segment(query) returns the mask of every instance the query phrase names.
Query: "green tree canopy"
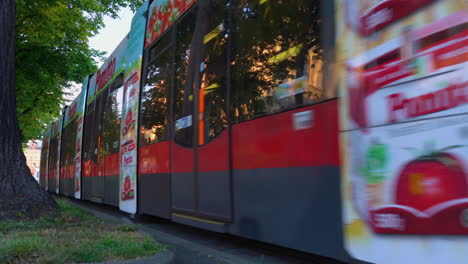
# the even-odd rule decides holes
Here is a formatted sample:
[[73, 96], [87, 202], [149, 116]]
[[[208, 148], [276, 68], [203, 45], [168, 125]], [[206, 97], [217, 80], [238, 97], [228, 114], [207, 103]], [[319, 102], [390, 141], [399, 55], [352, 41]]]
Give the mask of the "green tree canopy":
[[64, 101], [63, 97], [65, 89], [76, 83], [81, 83], [84, 77], [97, 70], [95, 58], [103, 57], [103, 53], [89, 47], [89, 38], [97, 34], [103, 26], [103, 18], [107, 15], [116, 18], [120, 7], [130, 7], [135, 11], [145, 0], [17, 0], [16, 37], [16, 51], [15, 55], [16, 67], [16, 92], [18, 116], [23, 140], [38, 138], [47, 125], [60, 115], [60, 106]]

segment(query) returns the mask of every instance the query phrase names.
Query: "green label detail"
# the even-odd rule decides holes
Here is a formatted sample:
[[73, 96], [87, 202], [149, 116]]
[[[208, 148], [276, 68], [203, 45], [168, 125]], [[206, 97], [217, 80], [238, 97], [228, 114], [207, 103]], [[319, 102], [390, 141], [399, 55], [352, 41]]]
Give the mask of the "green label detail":
[[388, 149], [387, 145], [381, 144], [372, 144], [368, 149], [366, 156], [364, 169], [364, 173], [366, 180], [368, 184], [376, 184], [380, 183], [384, 181], [386, 177], [386, 172], [385, 170], [387, 166], [388, 162]]

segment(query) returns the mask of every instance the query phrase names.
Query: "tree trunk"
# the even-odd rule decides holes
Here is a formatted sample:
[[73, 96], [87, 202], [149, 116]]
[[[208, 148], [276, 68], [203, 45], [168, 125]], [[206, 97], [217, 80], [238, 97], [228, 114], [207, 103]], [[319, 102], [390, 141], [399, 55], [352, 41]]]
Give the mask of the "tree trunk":
[[27, 166], [25, 157], [22, 149], [20, 133], [16, 110], [14, 50], [15, 44], [15, 0], [1, 0], [0, 3], [0, 219], [26, 217], [31, 218], [46, 214], [54, 213], [57, 208], [55, 201], [43, 190], [32, 176]]

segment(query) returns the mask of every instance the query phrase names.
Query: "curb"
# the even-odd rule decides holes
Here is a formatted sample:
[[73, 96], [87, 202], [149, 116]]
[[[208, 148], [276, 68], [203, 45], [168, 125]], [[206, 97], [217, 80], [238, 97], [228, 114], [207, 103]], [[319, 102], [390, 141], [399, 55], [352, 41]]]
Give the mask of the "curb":
[[145, 257], [137, 259], [132, 259], [128, 260], [111, 262], [93, 263], [82, 263], [85, 264], [170, 264], [174, 263], [174, 259], [175, 257], [173, 252], [168, 250], [159, 253], [153, 256]]

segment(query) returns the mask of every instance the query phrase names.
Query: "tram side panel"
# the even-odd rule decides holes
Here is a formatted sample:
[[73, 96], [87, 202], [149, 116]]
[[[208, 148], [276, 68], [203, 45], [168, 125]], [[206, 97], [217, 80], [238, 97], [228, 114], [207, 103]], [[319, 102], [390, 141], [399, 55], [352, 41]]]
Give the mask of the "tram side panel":
[[48, 180], [47, 182], [48, 186], [47, 188], [49, 192], [55, 192], [56, 188], [57, 180], [56, 181], [57, 168], [56, 163], [58, 153], [57, 152], [58, 139], [55, 135], [54, 131], [56, 130], [57, 124], [58, 123], [54, 123], [51, 127], [51, 135], [49, 152], [48, 165]]
[[105, 92], [103, 112], [102, 123], [102, 135], [100, 151], [101, 155], [101, 167], [100, 169], [104, 178], [104, 199], [105, 203], [115, 206], [119, 206], [119, 179], [120, 165], [119, 161], [120, 153], [120, 126], [122, 102], [123, 84], [123, 74], [119, 74], [115, 80], [110, 85]]
[[[193, 104], [187, 101], [185, 105], [179, 103], [174, 103], [176, 97], [180, 98], [184, 90], [187, 67], [186, 55], [192, 40], [195, 19], [192, 11], [182, 20], [178, 20], [171, 25], [166, 21], [161, 21], [160, 7], [164, 5], [164, 1], [153, 1], [149, 7], [145, 47], [145, 56], [143, 62], [143, 72], [141, 97], [138, 161], [138, 207], [140, 213], [148, 214], [170, 219], [172, 218], [173, 209], [192, 213], [195, 207], [194, 192], [194, 155], [189, 132], [192, 128], [184, 124], [174, 129], [176, 119], [188, 121], [191, 116]], [[175, 3], [177, 12], [171, 15], [179, 17], [197, 1], [188, 0]], [[179, 131], [175, 137], [177, 141], [184, 141], [182, 145], [178, 145], [173, 142], [175, 130]], [[163, 23], [164, 27], [155, 27], [154, 23]], [[174, 111], [178, 111], [175, 117], [170, 114]], [[190, 93], [186, 92], [187, 98]]]
[[[197, 206], [200, 216], [210, 218], [220, 222], [232, 222], [232, 174], [230, 168], [230, 152], [229, 109], [229, 89], [231, 85], [228, 73], [229, 55], [228, 34], [229, 36], [228, 1], [216, 1], [216, 5], [204, 6], [200, 3], [200, 11], [197, 20], [197, 24], [208, 25], [201, 30], [203, 37], [199, 40], [202, 44], [201, 48], [197, 48], [200, 55], [195, 65], [203, 64], [204, 66], [195, 77], [197, 93], [197, 104], [194, 110], [196, 139], [197, 147], [196, 151], [197, 181]], [[203, 16], [203, 12], [208, 12], [210, 16]]]
[[[219, 1], [214, 9], [204, 9], [211, 14], [205, 17], [196, 16], [200, 11], [201, 3], [192, 8], [152, 45], [147, 47], [141, 115], [142, 128], [140, 138], [141, 153], [140, 162], [140, 181], [159, 181], [159, 187], [140, 186], [142, 211], [148, 212], [151, 208], [160, 215], [164, 211], [166, 215], [171, 213], [173, 221], [197, 225], [189, 219], [208, 219], [226, 222], [231, 222], [231, 197], [229, 161], [229, 138], [227, 128], [227, 93], [225, 39], [227, 27], [220, 29], [225, 13], [225, 1]], [[160, 190], [158, 198], [164, 205], [151, 205], [146, 199], [155, 199], [158, 194], [152, 192], [154, 198], [150, 197], [150, 187]], [[152, 159], [150, 149], [157, 154], [159, 161]], [[211, 51], [216, 48], [222, 50], [218, 55]], [[144, 175], [153, 171], [159, 175]], [[169, 186], [168, 192], [161, 189], [165, 186]], [[211, 37], [203, 38], [211, 31]], [[170, 100], [160, 100], [161, 96]], [[168, 137], [174, 142], [166, 142]], [[198, 52], [189, 52], [192, 48]]]
[[49, 145], [49, 140], [50, 142], [49, 135], [49, 130], [46, 130], [43, 134], [43, 140], [41, 152], [40, 169], [40, 183], [41, 187], [47, 190], [47, 180], [48, 170], [47, 165], [48, 165]]
[[171, 209], [170, 160], [170, 156], [171, 142], [166, 140], [161, 142], [140, 147], [138, 153], [139, 157], [138, 176], [139, 191], [138, 202], [139, 213], [151, 215], [169, 219], [171, 219]]
[[[171, 193], [171, 152], [173, 148], [173, 143], [171, 140], [171, 129], [169, 112], [172, 106], [171, 87], [173, 83], [173, 69], [175, 38], [174, 34], [175, 30], [171, 30], [154, 45], [150, 45], [147, 47], [144, 59], [143, 74], [140, 109], [140, 119], [138, 157], [138, 184], [139, 188], [138, 201], [138, 209], [140, 214], [147, 214], [164, 218], [171, 219], [172, 204]], [[153, 49], [158, 52], [148, 52]], [[154, 70], [159, 68], [159, 72]], [[161, 100], [161, 98], [166, 98], [166, 100]], [[122, 162], [126, 163], [125, 158]]]
[[[334, 61], [325, 61], [322, 34], [321, 4], [311, 1], [305, 1], [297, 5], [286, 2], [271, 2], [247, 8], [242, 5], [236, 7], [234, 15], [237, 30], [233, 35], [232, 91], [233, 95], [232, 158], [234, 210], [234, 220], [229, 232], [239, 235], [295, 249], [342, 260], [346, 259], [342, 241], [338, 139], [338, 116], [336, 95], [328, 92], [334, 87], [323, 85], [329, 76], [324, 74], [326, 67]], [[247, 15], [253, 11], [257, 16]]]
[[95, 202], [118, 206], [119, 202], [119, 181], [120, 165], [119, 161], [120, 141], [120, 124], [122, 108], [123, 78], [123, 74], [125, 67], [123, 53], [127, 47], [128, 40], [126, 36], [119, 45], [96, 74], [90, 78], [88, 87], [86, 112], [84, 121], [82, 175], [82, 191], [83, 199], [90, 200]]
[[96, 87], [96, 75], [93, 75], [90, 79], [90, 83], [88, 88], [86, 112], [84, 124], [83, 158], [82, 191], [82, 197], [83, 199], [101, 203], [103, 202], [103, 191], [101, 190], [103, 186], [96, 178], [98, 177], [98, 155], [99, 157], [98, 149], [100, 137], [100, 106], [99, 101], [100, 97], [96, 97], [95, 93]]
[[[237, 235], [335, 258], [344, 258], [342, 239], [340, 206], [339, 162], [337, 153], [338, 143], [337, 131], [338, 125], [336, 116], [337, 110], [337, 101], [334, 100], [288, 112], [241, 123], [233, 126], [233, 167], [235, 219], [231, 232]], [[309, 120], [304, 121], [303, 117], [308, 115]]]
[[117, 126], [120, 120], [119, 111], [118, 97], [117, 95], [121, 90], [121, 86], [116, 88], [112, 87], [97, 96], [95, 100], [88, 105], [87, 112], [85, 116], [85, 122], [83, 148], [83, 170], [82, 179], [83, 183], [82, 190], [83, 199], [111, 205], [118, 206], [118, 185], [119, 163], [119, 130]]
[[[166, 33], [154, 49], [150, 49], [150, 66], [144, 69], [147, 87], [143, 88], [140, 143], [139, 154], [139, 212], [155, 215], [186, 223], [187, 219], [217, 224], [223, 228], [202, 227], [336, 258], [343, 258], [340, 223], [336, 101], [326, 96], [322, 80], [323, 61], [320, 57], [319, 37], [314, 31], [317, 21], [309, 20], [318, 7], [307, 1], [300, 9], [286, 3], [272, 3], [267, 4], [258, 3], [248, 10], [239, 4], [232, 15], [240, 19], [231, 22], [240, 29], [230, 36], [234, 46], [232, 62], [227, 61], [227, 27], [219, 27], [225, 14], [222, 6], [213, 10], [214, 19], [206, 23], [202, 38], [197, 40], [199, 54], [195, 54], [187, 61], [196, 19], [189, 19], [196, 13], [195, 8], [170, 32]], [[115, 205], [118, 194], [118, 184], [114, 186], [119, 160], [115, 148], [116, 142], [112, 135], [116, 121], [114, 110], [113, 92], [120, 89], [97, 76], [116, 76], [115, 69], [108, 70], [112, 57], [103, 71], [91, 78], [85, 120], [83, 151], [83, 199]], [[188, 77], [184, 75], [189, 64], [203, 65]], [[226, 75], [228, 65], [233, 65], [232, 77]], [[164, 69], [167, 73], [151, 73], [155, 68]], [[241, 16], [246, 11], [255, 12], [256, 16]], [[149, 107], [159, 103], [160, 110]], [[165, 47], [164, 38], [172, 38]], [[233, 121], [232, 127], [228, 128], [228, 119]], [[171, 117], [170, 100], [174, 102]], [[275, 18], [268, 12], [274, 8]], [[127, 123], [127, 116], [121, 121]]]
[[[246, 8], [241, 2], [234, 7], [230, 20], [225, 21], [227, 8], [221, 4], [210, 11], [212, 16], [202, 23], [206, 28], [195, 28], [197, 8], [193, 8], [152, 47], [148, 46], [142, 93], [142, 106], [138, 169], [138, 202], [139, 212], [158, 216], [220, 232], [226, 232], [258, 240], [335, 258], [344, 259], [341, 236], [340, 214], [337, 103], [333, 96], [327, 96], [323, 80], [324, 61], [321, 53], [324, 47], [320, 46], [318, 7], [313, 1], [305, 1], [300, 8], [285, 2], [260, 2]], [[113, 132], [121, 133], [116, 123], [124, 129], [132, 129], [133, 113], [127, 112], [131, 118], [118, 116], [121, 85], [118, 80], [119, 68], [112, 55], [99, 72], [90, 79], [84, 127], [82, 173], [82, 197], [87, 200], [114, 205], [119, 201], [119, 143]], [[121, 178], [122, 189], [126, 188], [125, 176]], [[51, 152], [52, 161], [58, 155]], [[123, 144], [122, 148], [136, 147]], [[190, 52], [190, 48], [196, 49], [198, 53]], [[195, 31], [198, 39], [192, 40]], [[229, 66], [232, 74], [227, 76]], [[121, 201], [129, 197], [120, 197]], [[250, 12], [256, 16], [243, 13]]]
[[[67, 189], [68, 179], [68, 164], [67, 160], [68, 148], [70, 137], [71, 132], [69, 128], [70, 127], [65, 126], [67, 121], [67, 118], [66, 118], [64, 126], [62, 130], [61, 151], [60, 149], [59, 157], [60, 155], [59, 169], [60, 173], [59, 178], [59, 194], [63, 195], [64, 196], [69, 196], [68, 187]], [[68, 107], [65, 111], [65, 117], [67, 117], [67, 114], [69, 108]]]
[[[82, 157], [82, 199], [86, 200], [90, 200], [91, 196], [91, 184], [92, 176], [96, 175], [96, 161], [94, 151], [98, 151], [94, 148], [97, 133], [95, 131], [95, 126], [97, 125], [95, 121], [95, 102], [89, 102], [89, 90], [85, 114], [84, 119], [83, 138]], [[95, 82], [95, 74], [90, 78], [90, 82], [89, 86], [91, 86], [91, 83]]]
[[51, 125], [50, 138], [49, 154], [48, 161], [48, 191], [54, 193], [59, 193], [60, 167], [60, 158], [61, 144], [62, 130], [63, 120], [65, 109], [62, 109], [62, 114], [56, 122]]
[[74, 183], [71, 177], [72, 177], [74, 170], [75, 162], [74, 164], [75, 149], [73, 144], [76, 138], [76, 123], [73, 119], [76, 112], [76, 102], [74, 102], [65, 110], [65, 116], [64, 125], [62, 133], [62, 139], [60, 157], [60, 171], [61, 169], [60, 178], [60, 194], [65, 196], [72, 197], [74, 196], [74, 187], [70, 185]]
[[[174, 125], [174, 142], [172, 150], [171, 163], [171, 183], [172, 205], [172, 211], [178, 215], [189, 215], [193, 217], [198, 215], [197, 204], [196, 175], [196, 167], [194, 158], [196, 142], [194, 137], [196, 118], [194, 111], [196, 97], [194, 94], [195, 91], [194, 76], [193, 72], [195, 63], [193, 59], [195, 55], [191, 50], [191, 45], [196, 27], [198, 4], [188, 11], [184, 17], [177, 23], [175, 37], [176, 42], [175, 48], [173, 97], [174, 105], [173, 115]], [[190, 56], [184, 56], [184, 54], [190, 54]]]
[[[191, 9], [166, 33], [147, 49], [142, 96], [139, 172], [139, 212], [166, 217], [172, 212], [171, 220], [220, 232], [225, 232], [321, 255], [345, 259], [342, 241], [339, 178], [337, 101], [326, 93], [328, 88], [322, 84], [324, 67], [319, 32], [319, 6], [306, 0], [301, 8], [284, 2], [251, 5], [247, 8], [241, 4], [236, 5], [231, 22], [226, 21], [227, 10], [221, 5], [203, 11], [210, 12], [210, 19], [201, 23], [196, 15], [201, 5]], [[164, 98], [172, 93], [173, 116], [167, 117], [171, 110]], [[168, 191], [163, 188], [169, 185], [172, 210], [168, 211]], [[232, 65], [232, 75], [227, 77], [227, 65]], [[174, 142], [169, 143], [167, 133], [174, 136]], [[205, 29], [196, 28], [196, 23], [205, 24]], [[197, 53], [189, 52], [190, 44], [196, 49]], [[232, 51], [232, 63], [225, 60]], [[227, 50], [229, 40], [233, 46], [233, 51]], [[189, 65], [198, 65], [195, 72]], [[201, 33], [202, 39], [192, 39]], [[228, 119], [234, 123], [228, 129]], [[242, 13], [251, 11], [255, 16]], [[237, 29], [228, 32], [229, 27]]]

